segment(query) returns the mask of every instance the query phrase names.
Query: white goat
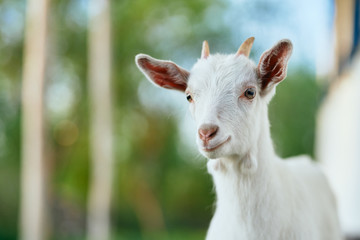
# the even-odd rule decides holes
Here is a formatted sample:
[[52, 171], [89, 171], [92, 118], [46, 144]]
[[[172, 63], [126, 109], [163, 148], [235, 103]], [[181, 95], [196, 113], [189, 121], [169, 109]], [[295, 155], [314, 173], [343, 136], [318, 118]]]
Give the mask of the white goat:
[[275, 92], [275, 86], [286, 77], [287, 65], [293, 46], [289, 40], [282, 40], [269, 50], [263, 53], [257, 66], [248, 58], [254, 38], [249, 38], [241, 46], [236, 54], [226, 55], [210, 55], [207, 41], [204, 42], [201, 57], [189, 72], [170, 61], [158, 60], [143, 54], [136, 55], [136, 64], [150, 81], [161, 87], [184, 91], [190, 104], [190, 110], [197, 125], [197, 144], [200, 152], [209, 159], [207, 167], [214, 180], [217, 198], [216, 210], [207, 234], [207, 239], [223, 240], [239, 239], [300, 240], [322, 240], [341, 239], [335, 200], [326, 179], [319, 168], [307, 157], [303, 156], [289, 159], [284, 161], [275, 154], [270, 134], [268, 116], [268, 104]]

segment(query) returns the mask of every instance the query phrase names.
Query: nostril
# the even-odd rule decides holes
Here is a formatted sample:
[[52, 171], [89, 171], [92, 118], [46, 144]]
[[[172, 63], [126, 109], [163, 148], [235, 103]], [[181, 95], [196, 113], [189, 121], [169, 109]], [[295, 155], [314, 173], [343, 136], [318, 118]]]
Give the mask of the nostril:
[[208, 137], [211, 138], [215, 136], [217, 132], [218, 128], [216, 126], [216, 129], [212, 129], [209, 133]]
[[199, 134], [199, 138], [204, 141], [212, 139], [216, 134], [218, 131], [219, 127], [217, 125], [209, 124], [205, 124], [201, 125], [198, 132]]

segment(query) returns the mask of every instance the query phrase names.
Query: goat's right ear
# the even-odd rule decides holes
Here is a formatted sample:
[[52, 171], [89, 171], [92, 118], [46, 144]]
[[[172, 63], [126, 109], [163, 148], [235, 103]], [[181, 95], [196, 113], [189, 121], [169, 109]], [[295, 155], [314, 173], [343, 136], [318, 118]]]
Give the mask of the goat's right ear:
[[174, 63], [170, 61], [159, 60], [144, 54], [138, 54], [135, 59], [138, 67], [147, 78], [153, 83], [158, 86], [169, 89], [173, 89], [181, 91], [185, 91], [187, 87], [187, 82], [190, 75], [188, 71], [180, 67]]

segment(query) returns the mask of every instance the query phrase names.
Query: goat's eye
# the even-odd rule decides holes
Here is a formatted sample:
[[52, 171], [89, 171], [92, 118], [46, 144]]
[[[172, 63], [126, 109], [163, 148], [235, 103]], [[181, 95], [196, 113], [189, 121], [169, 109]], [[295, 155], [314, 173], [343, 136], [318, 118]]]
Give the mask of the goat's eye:
[[256, 93], [256, 92], [255, 88], [248, 88], [244, 93], [245, 97], [247, 97], [249, 99], [253, 99], [255, 97]]
[[186, 96], [187, 101], [189, 102], [193, 102], [193, 100], [191, 94], [187, 93]]

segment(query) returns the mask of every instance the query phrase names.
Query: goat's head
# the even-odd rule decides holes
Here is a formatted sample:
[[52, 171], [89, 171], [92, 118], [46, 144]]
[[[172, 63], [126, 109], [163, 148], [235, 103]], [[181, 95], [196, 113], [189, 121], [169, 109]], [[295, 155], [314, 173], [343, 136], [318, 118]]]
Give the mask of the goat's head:
[[256, 142], [260, 135], [261, 123], [263, 121], [261, 113], [265, 109], [275, 91], [275, 86], [286, 77], [287, 64], [292, 51], [292, 43], [288, 40], [282, 40], [269, 50], [263, 53], [257, 66], [248, 58], [254, 38], [248, 38], [240, 47], [236, 54], [226, 55], [210, 55], [208, 44], [204, 41], [201, 57], [195, 64], [190, 72], [170, 61], [158, 60], [143, 54], [136, 55], [136, 63], [139, 68], [152, 83], [165, 88], [183, 91], [190, 105], [190, 110], [197, 126], [197, 144], [201, 153], [209, 158], [240, 156], [247, 154], [249, 150]]

